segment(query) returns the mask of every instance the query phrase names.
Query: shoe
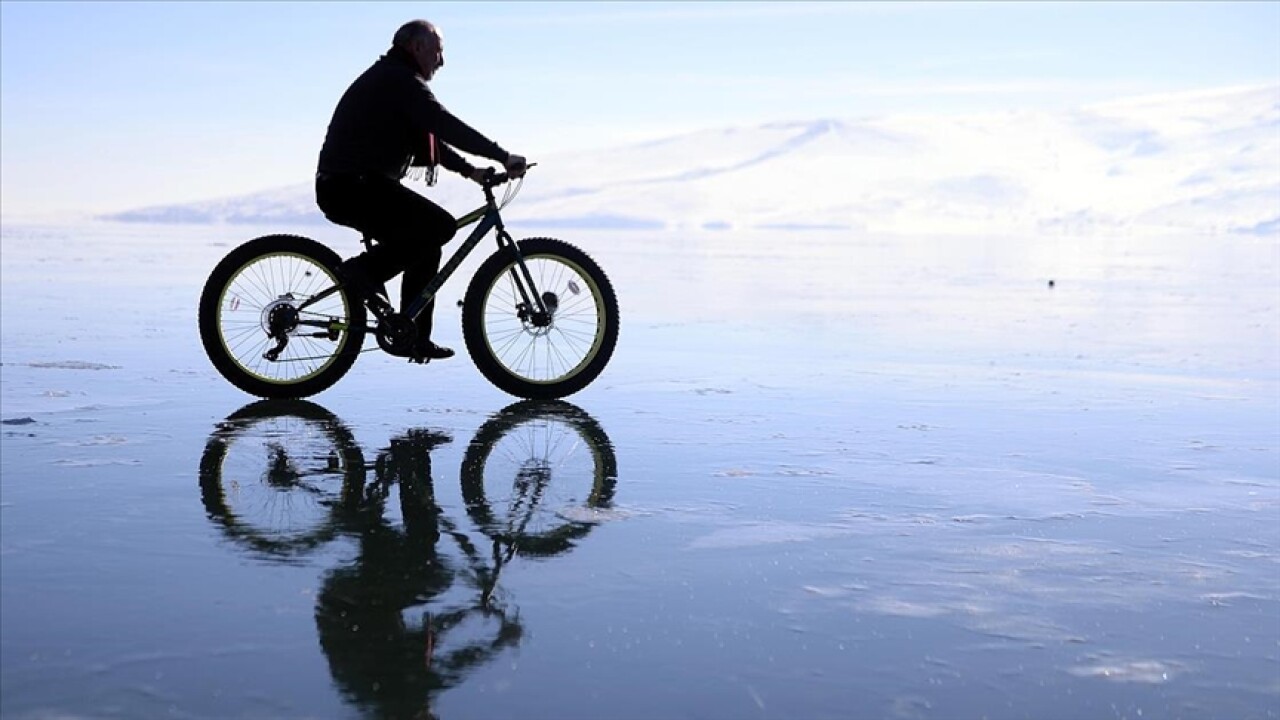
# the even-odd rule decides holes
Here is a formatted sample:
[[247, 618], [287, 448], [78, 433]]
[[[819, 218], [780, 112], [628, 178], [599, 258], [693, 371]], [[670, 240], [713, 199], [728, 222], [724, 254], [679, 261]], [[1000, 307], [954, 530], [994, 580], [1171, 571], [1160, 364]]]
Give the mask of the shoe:
[[411, 362], [422, 364], [435, 360], [442, 360], [450, 358], [455, 355], [455, 351], [449, 348], [438, 345], [428, 340], [424, 341], [420, 341], [414, 348], [413, 355], [409, 358]]

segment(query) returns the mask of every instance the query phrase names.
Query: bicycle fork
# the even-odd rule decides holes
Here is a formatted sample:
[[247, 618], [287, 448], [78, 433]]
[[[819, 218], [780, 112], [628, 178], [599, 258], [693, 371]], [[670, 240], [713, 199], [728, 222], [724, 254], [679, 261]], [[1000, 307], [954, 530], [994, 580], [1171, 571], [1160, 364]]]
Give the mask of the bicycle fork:
[[558, 307], [558, 298], [551, 292], [538, 293], [532, 275], [518, 246], [506, 231], [500, 228], [498, 235], [498, 243], [500, 247], [509, 251], [516, 261], [509, 272], [522, 301], [516, 305], [517, 313], [520, 320], [541, 328], [549, 327]]

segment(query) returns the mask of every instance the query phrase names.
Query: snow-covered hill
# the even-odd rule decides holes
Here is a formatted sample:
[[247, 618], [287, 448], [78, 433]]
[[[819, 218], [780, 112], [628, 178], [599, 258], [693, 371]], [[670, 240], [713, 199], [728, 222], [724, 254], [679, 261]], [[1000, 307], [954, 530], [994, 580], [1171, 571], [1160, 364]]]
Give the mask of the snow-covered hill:
[[[768, 229], [845, 228], [881, 232], [975, 233], [1024, 232], [1193, 231], [1280, 234], [1280, 86], [1226, 89], [1117, 101], [1063, 113], [1021, 112], [974, 116], [894, 116], [856, 120], [828, 120], [703, 131], [616, 149], [540, 158], [507, 217], [521, 227]], [[240, 222], [302, 224], [324, 221], [315, 208], [311, 183], [205, 203], [146, 208], [109, 216], [113, 220], [153, 222]], [[438, 188], [415, 187], [458, 214], [475, 208], [481, 198], [475, 186], [445, 172]]]

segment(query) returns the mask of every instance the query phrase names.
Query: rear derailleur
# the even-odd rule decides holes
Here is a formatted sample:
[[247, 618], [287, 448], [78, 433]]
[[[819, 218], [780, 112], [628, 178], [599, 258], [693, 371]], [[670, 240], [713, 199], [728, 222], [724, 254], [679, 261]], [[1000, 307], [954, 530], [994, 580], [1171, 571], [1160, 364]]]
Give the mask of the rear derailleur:
[[276, 362], [288, 343], [288, 335], [298, 327], [299, 311], [293, 304], [294, 298], [291, 293], [282, 296], [263, 310], [263, 323], [269, 337], [276, 341], [276, 345], [266, 351], [263, 355], [265, 360]]

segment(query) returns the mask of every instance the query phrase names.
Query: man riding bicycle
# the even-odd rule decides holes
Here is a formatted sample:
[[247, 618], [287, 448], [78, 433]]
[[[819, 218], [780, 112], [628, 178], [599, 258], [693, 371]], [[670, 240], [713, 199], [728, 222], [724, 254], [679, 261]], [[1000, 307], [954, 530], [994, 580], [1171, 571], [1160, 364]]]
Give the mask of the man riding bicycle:
[[[442, 248], [457, 231], [456, 220], [449, 212], [400, 183], [405, 175], [421, 175], [432, 185], [438, 165], [481, 183], [487, 170], [475, 168], [454, 149], [500, 162], [513, 178], [524, 174], [526, 158], [508, 152], [448, 112], [437, 100], [426, 83], [444, 63], [442, 36], [432, 23], [417, 19], [397, 29], [392, 48], [354, 81], [337, 104], [320, 153], [316, 178], [316, 203], [328, 219], [371, 236], [375, 242], [368, 250], [342, 264], [341, 277], [360, 296], [386, 295], [384, 283], [402, 271], [401, 312], [405, 311], [439, 270]], [[410, 361], [420, 362], [451, 357], [454, 351], [431, 342], [433, 302], [419, 315]]]

